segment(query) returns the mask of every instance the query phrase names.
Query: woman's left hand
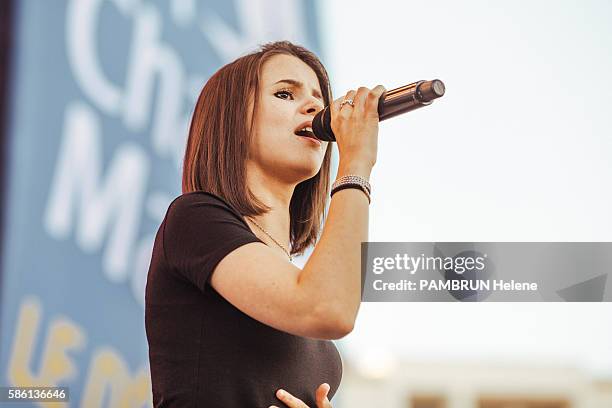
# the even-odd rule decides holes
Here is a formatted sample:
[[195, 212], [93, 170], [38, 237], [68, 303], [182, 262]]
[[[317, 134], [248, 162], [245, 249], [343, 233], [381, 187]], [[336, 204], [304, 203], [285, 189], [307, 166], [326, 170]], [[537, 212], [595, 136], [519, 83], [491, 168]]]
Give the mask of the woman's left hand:
[[[310, 408], [304, 402], [288, 393], [286, 390], [279, 389], [276, 394], [279, 399], [290, 408]], [[330, 389], [330, 386], [326, 383], [322, 383], [317, 389], [315, 394], [316, 398], [317, 408], [333, 408], [327, 396]], [[271, 408], [277, 408], [279, 407], [273, 406], [268, 407]]]

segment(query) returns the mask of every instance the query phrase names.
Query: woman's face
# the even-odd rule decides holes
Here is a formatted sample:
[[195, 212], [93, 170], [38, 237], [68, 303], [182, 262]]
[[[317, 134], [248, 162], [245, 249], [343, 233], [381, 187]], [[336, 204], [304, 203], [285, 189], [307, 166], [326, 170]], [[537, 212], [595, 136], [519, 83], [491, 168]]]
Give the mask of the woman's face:
[[260, 77], [259, 101], [255, 114], [254, 133], [249, 153], [249, 161], [257, 165], [264, 172], [291, 183], [298, 183], [316, 175], [320, 168], [329, 142], [315, 141], [308, 137], [295, 134], [303, 127], [311, 127], [312, 118], [324, 107], [323, 99], [317, 76], [311, 68], [297, 57], [281, 54], [272, 57], [264, 63]]

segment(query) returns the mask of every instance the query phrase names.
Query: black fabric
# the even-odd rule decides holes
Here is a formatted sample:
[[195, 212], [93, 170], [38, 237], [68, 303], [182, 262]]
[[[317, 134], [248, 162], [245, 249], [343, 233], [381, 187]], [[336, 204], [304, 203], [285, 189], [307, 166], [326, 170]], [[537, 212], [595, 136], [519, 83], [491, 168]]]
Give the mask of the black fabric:
[[210, 286], [210, 278], [218, 262], [236, 248], [251, 242], [261, 242], [251, 230], [239, 213], [221, 198], [207, 192], [192, 192], [180, 196], [171, 203], [156, 236], [146, 287], [145, 325], [147, 334], [154, 407], [205, 407], [216, 408], [285, 406], [275, 396], [276, 390], [281, 387], [301, 399], [311, 408], [315, 408], [315, 389], [326, 381], [331, 387], [329, 394], [330, 399], [338, 389], [342, 374], [342, 361], [333, 342], [301, 337], [277, 330], [250, 317], [235, 307]]

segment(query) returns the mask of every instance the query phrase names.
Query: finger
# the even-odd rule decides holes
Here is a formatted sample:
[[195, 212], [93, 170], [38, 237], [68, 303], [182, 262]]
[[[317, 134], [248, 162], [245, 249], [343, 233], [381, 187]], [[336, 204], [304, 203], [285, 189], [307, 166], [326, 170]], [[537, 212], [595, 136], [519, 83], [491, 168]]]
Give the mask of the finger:
[[344, 105], [346, 105], [341, 103], [346, 100], [351, 99], [355, 92], [354, 90], [350, 90], [346, 92], [346, 94], [336, 99], [332, 102], [332, 106], [338, 110], [344, 107]]
[[367, 97], [365, 109], [366, 110], [366, 114], [378, 116], [378, 106], [379, 100], [381, 96], [386, 90], [382, 85], [378, 85], [370, 91]]
[[359, 88], [358, 88], [357, 92], [354, 98], [355, 106], [354, 114], [357, 115], [361, 116], [364, 114], [365, 110], [365, 105], [370, 89], [366, 87], [361, 87]]
[[345, 96], [343, 96], [335, 100], [330, 104], [330, 108], [332, 112], [332, 117], [335, 115], [337, 115], [340, 108], [340, 103], [344, 100]]
[[332, 119], [338, 116], [339, 116], [340, 109], [344, 107], [344, 105], [340, 106], [342, 102], [343, 101], [348, 98], [348, 94], [349, 95], [351, 91], [348, 91], [345, 95], [335, 100], [334, 100], [330, 106], [331, 110], [331, 117]]
[[353, 90], [349, 90], [346, 95], [334, 101], [332, 105], [331, 118], [331, 126], [332, 130], [336, 135], [339, 130], [340, 122], [343, 122], [349, 119], [353, 108], [349, 105], [347, 108], [347, 104], [342, 104], [342, 102], [348, 99], [351, 99], [356, 92]]
[[[346, 103], [340, 107], [339, 115], [346, 119], [350, 117], [354, 108], [350, 104]], [[353, 99], [354, 101], [355, 92], [354, 90], [349, 90], [343, 99], [343, 101]]]
[[322, 383], [319, 387], [316, 392], [316, 398], [317, 408], [332, 408], [331, 404], [327, 396], [330, 389], [330, 385], [326, 383]]
[[304, 402], [297, 398], [293, 396], [285, 390], [279, 389], [276, 394], [277, 398], [278, 398], [290, 408], [309, 408]]

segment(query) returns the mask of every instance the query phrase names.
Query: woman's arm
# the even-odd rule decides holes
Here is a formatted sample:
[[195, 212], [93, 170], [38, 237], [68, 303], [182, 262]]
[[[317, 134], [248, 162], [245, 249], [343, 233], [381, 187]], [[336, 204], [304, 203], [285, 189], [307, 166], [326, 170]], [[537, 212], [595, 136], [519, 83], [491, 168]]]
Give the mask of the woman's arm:
[[[340, 333], [346, 335], [352, 331], [361, 299], [361, 243], [367, 241], [369, 221], [369, 200], [362, 191], [352, 188], [338, 191], [332, 197], [327, 218], [319, 241], [300, 274], [298, 278], [299, 288], [310, 295], [317, 315], [333, 316]], [[371, 167], [360, 163], [348, 164], [341, 163], [338, 170], [338, 177], [350, 174], [360, 175], [369, 180]]]
[[[241, 246], [223, 258], [216, 267], [211, 278], [211, 285], [232, 304], [251, 317], [277, 329], [301, 336], [328, 339], [339, 339], [352, 331], [361, 300], [361, 242], [367, 241], [368, 225], [368, 200], [364, 193], [355, 189], [344, 189], [334, 194], [321, 237], [309, 259], [302, 270], [289, 263], [274, 250], [261, 243], [252, 243]], [[346, 95], [354, 100], [354, 107], [346, 105], [341, 109], [339, 99], [332, 104], [332, 128], [336, 136], [340, 157], [338, 175], [355, 174], [368, 178], [376, 160], [378, 125], [377, 102], [384, 89], [380, 86], [371, 90], [361, 87], [356, 93], [352, 91]]]

